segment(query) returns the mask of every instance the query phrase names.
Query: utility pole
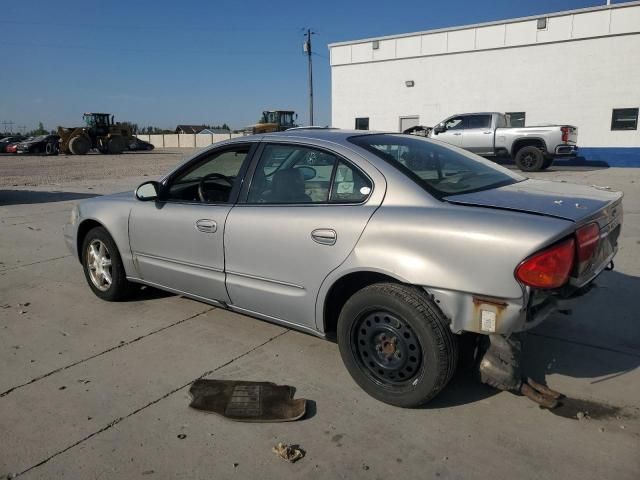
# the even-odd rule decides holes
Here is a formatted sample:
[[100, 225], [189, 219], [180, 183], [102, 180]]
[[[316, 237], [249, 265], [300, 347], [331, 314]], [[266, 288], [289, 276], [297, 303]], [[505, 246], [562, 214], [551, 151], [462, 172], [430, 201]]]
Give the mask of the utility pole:
[[313, 102], [313, 84], [312, 61], [312, 52], [311, 35], [315, 33], [311, 29], [307, 29], [306, 36], [306, 40], [304, 43], [303, 51], [307, 54], [308, 62], [308, 70], [309, 92], [309, 124], [310, 126], [314, 125]]

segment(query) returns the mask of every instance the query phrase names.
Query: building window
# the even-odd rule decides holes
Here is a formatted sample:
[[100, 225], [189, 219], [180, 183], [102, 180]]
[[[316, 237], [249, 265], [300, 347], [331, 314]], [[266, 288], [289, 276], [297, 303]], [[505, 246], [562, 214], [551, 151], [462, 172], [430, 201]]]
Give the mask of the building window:
[[526, 113], [524, 112], [506, 112], [506, 116], [508, 119], [510, 127], [524, 127], [525, 123]]
[[379, 42], [378, 40], [374, 40], [372, 43], [372, 49], [374, 50], [378, 50], [379, 48]]
[[363, 117], [359, 118], [355, 118], [355, 129], [358, 130], [369, 130], [369, 118], [367, 117]]
[[546, 18], [541, 18], [537, 19], [537, 29], [540, 30], [545, 30], [547, 27], [547, 18], [545, 17]]
[[637, 130], [639, 109], [637, 108], [621, 108], [619, 109], [613, 109], [612, 113], [611, 130]]

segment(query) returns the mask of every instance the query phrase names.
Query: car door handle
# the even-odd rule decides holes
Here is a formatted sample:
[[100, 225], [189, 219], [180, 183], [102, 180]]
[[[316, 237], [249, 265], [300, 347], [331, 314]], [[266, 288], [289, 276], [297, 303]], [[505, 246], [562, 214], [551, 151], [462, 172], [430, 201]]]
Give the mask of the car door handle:
[[335, 230], [330, 229], [320, 228], [321, 229], [316, 229], [311, 232], [311, 238], [316, 242], [320, 244], [327, 245], [334, 245], [337, 240], [337, 234]]
[[494, 132], [490, 131], [487, 131], [483, 132], [483, 134], [491, 134]]
[[201, 219], [196, 221], [195, 225], [197, 230], [204, 233], [215, 233], [217, 230], [217, 224], [214, 220], [206, 219]]
[[458, 136], [462, 134], [459, 132], [454, 132], [453, 135]]

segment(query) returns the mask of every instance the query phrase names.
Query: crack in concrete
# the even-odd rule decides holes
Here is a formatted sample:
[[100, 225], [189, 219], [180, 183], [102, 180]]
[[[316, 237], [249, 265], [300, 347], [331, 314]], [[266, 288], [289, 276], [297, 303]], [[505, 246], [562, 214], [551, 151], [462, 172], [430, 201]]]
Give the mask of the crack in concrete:
[[207, 313], [215, 309], [217, 307], [211, 307], [204, 311], [198, 313], [186, 318], [160, 328], [126, 342], [117, 345], [108, 349], [72, 363], [36, 377], [27, 382], [13, 387], [1, 393], [0, 394], [0, 398], [4, 397], [16, 390], [34, 383], [55, 374], [91, 360], [118, 349], [135, 343], [143, 339], [198, 317]]
[[250, 354], [276, 339], [290, 332], [290, 330], [286, 330], [261, 343], [213, 369], [205, 372], [181, 386], [174, 389], [126, 415], [115, 419], [100, 429], [88, 435], [59, 451], [53, 454], [36, 464], [17, 474], [19, 476], [27, 473], [34, 469], [39, 467], [45, 464], [54, 458], [68, 451], [94, 437], [110, 429], [125, 420], [158, 403], [172, 395], [187, 387], [197, 380], [205, 377], [225, 367]]
[[65, 258], [71, 257], [72, 255], [68, 254], [70, 255], [65, 255], [63, 256], [46, 259], [30, 263], [23, 264], [17, 265], [0, 270], [0, 273], [2, 273], [34, 265], [53, 261]]

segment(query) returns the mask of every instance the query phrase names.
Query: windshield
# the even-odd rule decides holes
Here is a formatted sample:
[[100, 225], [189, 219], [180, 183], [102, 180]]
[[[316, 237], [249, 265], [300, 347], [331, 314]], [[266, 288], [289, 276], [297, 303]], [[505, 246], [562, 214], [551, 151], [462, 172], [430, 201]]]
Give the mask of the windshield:
[[408, 135], [392, 134], [374, 134], [351, 137], [349, 141], [371, 152], [394, 166], [411, 178], [437, 198], [442, 198], [446, 196], [485, 190], [515, 183], [525, 179], [521, 176], [480, 157], [458, 148], [443, 145], [435, 141]]

